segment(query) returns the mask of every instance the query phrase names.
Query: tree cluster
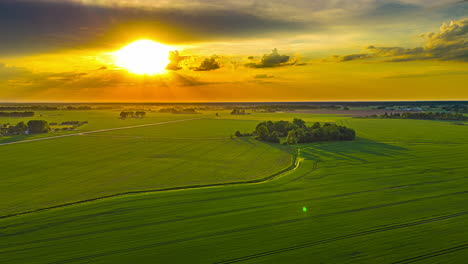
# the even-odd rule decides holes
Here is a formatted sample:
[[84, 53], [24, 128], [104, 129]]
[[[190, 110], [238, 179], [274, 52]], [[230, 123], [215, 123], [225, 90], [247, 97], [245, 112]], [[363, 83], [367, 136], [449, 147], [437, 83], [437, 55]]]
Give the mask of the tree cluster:
[[[60, 125], [75, 125], [80, 126], [88, 123], [88, 121], [63, 121], [65, 122], [61, 122]], [[52, 123], [51, 124], [52, 126]]]
[[31, 120], [27, 122], [28, 129], [30, 134], [43, 133], [47, 133], [49, 130], [50, 129], [47, 121], [43, 120]]
[[236, 131], [234, 135], [237, 137], [244, 137], [253, 136], [253, 133], [241, 133], [240, 131]]
[[28, 126], [22, 121], [14, 125], [4, 124], [0, 126], [0, 135], [14, 135], [25, 134], [28, 129]]
[[123, 119], [130, 117], [133, 118], [142, 118], [146, 116], [146, 112], [142, 111], [135, 111], [137, 112], [129, 111], [123, 111], [120, 113], [120, 117]]
[[50, 126], [71, 126], [69, 127], [64, 127], [50, 129], [55, 131], [62, 130], [72, 130], [77, 128], [85, 124], [88, 124], [88, 121], [63, 121], [65, 122], [57, 123], [49, 123]]
[[31, 120], [26, 124], [22, 121], [18, 123], [15, 125], [6, 124], [0, 125], [0, 135], [19, 135], [26, 134], [47, 133], [50, 129], [47, 121], [43, 120]]
[[280, 142], [280, 137], [286, 137], [286, 144], [306, 143], [322, 141], [355, 140], [355, 131], [347, 127], [329, 123], [321, 124], [317, 122], [311, 126], [307, 126], [304, 120], [295, 118], [293, 122], [283, 121], [275, 121], [277, 122], [270, 121], [262, 122], [258, 124], [254, 133], [258, 140], [276, 143]]
[[92, 107], [88, 106], [68, 106], [64, 109], [69, 110], [92, 110]]
[[30, 111], [25, 111], [23, 112], [0, 112], [0, 117], [32, 117], [34, 116], [34, 112]]
[[418, 112], [414, 113], [407, 112], [403, 113], [393, 113], [387, 114], [389, 113], [385, 113], [382, 115], [372, 115], [367, 117], [376, 118], [380, 118], [403, 119], [412, 119], [433, 120], [446, 120], [463, 121], [467, 121], [468, 117], [463, 115], [464, 114], [456, 113], [442, 113], [438, 112], [434, 113], [435, 112]]

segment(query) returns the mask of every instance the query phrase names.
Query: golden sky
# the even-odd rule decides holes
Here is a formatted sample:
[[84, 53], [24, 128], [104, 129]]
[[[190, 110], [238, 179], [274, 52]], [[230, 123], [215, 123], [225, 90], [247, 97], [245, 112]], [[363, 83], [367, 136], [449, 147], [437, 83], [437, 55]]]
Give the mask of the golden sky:
[[[431, 0], [383, 0], [329, 1], [325, 0], [267, 1], [243, 0], [236, 1], [210, 0], [147, 1], [143, 0], [99, 1], [71, 0], [60, 1], [42, 0], [4, 0], [0, 4], [0, 102], [17, 101], [136, 101], [141, 102], [272, 101], [421, 100], [468, 100], [467, 78], [468, 74], [468, 34], [467, 1]], [[142, 44], [127, 46], [134, 42]]]

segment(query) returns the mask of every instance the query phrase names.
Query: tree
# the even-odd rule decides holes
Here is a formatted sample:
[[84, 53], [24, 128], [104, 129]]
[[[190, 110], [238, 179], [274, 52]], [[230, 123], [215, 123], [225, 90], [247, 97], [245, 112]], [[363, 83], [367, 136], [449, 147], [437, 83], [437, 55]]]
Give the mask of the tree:
[[47, 133], [49, 130], [49, 126], [47, 121], [43, 120], [30, 120], [27, 124], [29, 131], [31, 134], [38, 133]]
[[290, 131], [289, 131], [286, 139], [286, 143], [289, 144], [296, 144], [297, 142], [296, 131], [292, 130]]
[[122, 111], [120, 114], [120, 116], [123, 120], [124, 119], [127, 117], [127, 112]]
[[293, 121], [293, 125], [294, 123], [297, 127], [302, 128], [306, 127], [306, 122], [303, 120], [302, 119], [294, 118]]
[[274, 131], [268, 135], [267, 141], [269, 142], [276, 143], [280, 143], [280, 141], [279, 137], [278, 132]]
[[242, 135], [240, 131], [236, 131], [235, 134], [236, 137], [242, 137]]
[[28, 131], [28, 126], [22, 121], [20, 122], [16, 125], [16, 131], [20, 134], [24, 134], [27, 129]]
[[269, 133], [269, 129], [264, 125], [260, 125], [262, 126], [258, 126], [256, 130], [258, 140], [266, 141], [268, 139]]

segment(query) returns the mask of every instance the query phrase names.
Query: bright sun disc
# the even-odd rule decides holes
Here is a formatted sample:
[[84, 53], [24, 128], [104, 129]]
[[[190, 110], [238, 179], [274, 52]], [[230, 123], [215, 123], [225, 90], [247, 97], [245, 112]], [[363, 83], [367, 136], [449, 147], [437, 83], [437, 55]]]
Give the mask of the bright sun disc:
[[129, 44], [112, 54], [115, 56], [115, 65], [126, 69], [130, 72], [137, 74], [145, 74], [150, 75], [164, 73], [166, 66], [170, 63], [169, 56], [170, 47], [164, 45], [150, 40], [139, 40]]

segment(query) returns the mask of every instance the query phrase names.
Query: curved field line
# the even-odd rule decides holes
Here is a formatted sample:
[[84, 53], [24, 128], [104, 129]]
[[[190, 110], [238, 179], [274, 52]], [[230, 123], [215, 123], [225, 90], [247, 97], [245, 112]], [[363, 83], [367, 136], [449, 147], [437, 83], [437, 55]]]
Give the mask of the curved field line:
[[[301, 249], [323, 244], [351, 238], [363, 236], [371, 234], [383, 232], [403, 228], [434, 222], [448, 219], [461, 216], [468, 214], [468, 211], [427, 219], [422, 220], [408, 223], [400, 224], [393, 225], [380, 228], [376, 228], [371, 230], [348, 234], [346, 235], [330, 238], [289, 247], [282, 248], [241, 257], [217, 262], [214, 264], [220, 264], [235, 263], [259, 258], [263, 257], [282, 253]], [[467, 248], [467, 243], [460, 248], [456, 250], [461, 250]], [[400, 261], [394, 263], [411, 263], [409, 262], [404, 262]]]
[[128, 129], [135, 128], [151, 126], [160, 125], [164, 124], [181, 122], [194, 120], [203, 119], [205, 119], [202, 117], [200, 118], [196, 118], [186, 119], [167, 121], [155, 123], [146, 124], [130, 126], [113, 128], [82, 132], [70, 134], [61, 135], [57, 136], [46, 137], [34, 139], [15, 141], [14, 142], [0, 143], [0, 146], [4, 145], [8, 145], [32, 142], [60, 138], [73, 136], [89, 134], [103, 132], [118, 130]]
[[[204, 214], [194, 215], [182, 218], [164, 220], [148, 223], [131, 225], [117, 228], [113, 228], [95, 231], [63, 236], [44, 239], [40, 239], [18, 243], [0, 246], [0, 249], [23, 245], [39, 243], [65, 239], [105, 233], [124, 230], [158, 225], [189, 220], [226, 214], [236, 212], [241, 212], [251, 210], [267, 208], [273, 205], [258, 205], [260, 206], [255, 206]], [[91, 214], [92, 215], [86, 215], [55, 223], [51, 223], [28, 230], [15, 233], [0, 233], [0, 236], [6, 237], [19, 235], [48, 228], [52, 226], [56, 226], [95, 216], [112, 214], [115, 212], [119, 213], [131, 211], [127, 209], [120, 209], [114, 211]], [[326, 217], [341, 214], [350, 213], [375, 209], [418, 201], [427, 199], [445, 197], [443, 196], [451, 195], [464, 194], [463, 193], [456, 193], [433, 196], [387, 204], [383, 204], [378, 206], [359, 208], [351, 210], [340, 211], [336, 212], [313, 216], [308, 218]], [[321, 200], [329, 198], [340, 197], [357, 194], [363, 192], [354, 192], [352, 193], [335, 195], [319, 197], [314, 199], [299, 200], [277, 203], [276, 205], [280, 204], [284, 205], [313, 200]], [[365, 192], [377, 191], [391, 189], [395, 189], [395, 185], [394, 187], [389, 187], [371, 190]], [[0, 254], [7, 253], [5, 252], [0, 252]], [[1, 229], [6, 227], [0, 227]]]
[[[130, 248], [126, 248], [110, 251], [89, 255], [77, 257], [65, 260], [58, 261], [52, 263], [68, 263], [72, 261], [89, 259], [93, 258], [134, 251], [155, 247], [181, 243], [206, 238], [221, 236], [223, 235], [272, 227], [280, 225], [290, 224], [318, 218], [326, 217], [359, 212], [388, 207], [420, 201], [439, 198], [447, 196], [463, 194], [468, 193], [468, 191], [460, 192], [447, 194], [425, 197], [397, 202], [347, 210], [306, 217], [296, 218], [270, 223], [244, 227], [221, 231], [183, 238], [153, 243]], [[401, 224], [395, 225], [399, 228], [433, 222], [460, 216], [467, 215], [468, 211], [432, 218]], [[384, 231], [395, 229], [390, 226], [384, 226], [384, 227], [366, 231], [363, 231], [330, 239], [320, 240], [320, 244], [336, 241], [347, 238], [375, 233], [373, 230]], [[11, 251], [5, 251], [0, 253], [1, 254], [16, 252], [15, 250]], [[312, 246], [317, 244], [317, 242], [307, 243], [306, 245]], [[295, 246], [293, 250], [303, 248], [301, 247]], [[28, 248], [28, 249], [44, 247], [42, 246]], [[233, 263], [238, 261], [232, 262], [218, 262], [221, 263]], [[26, 248], [19, 251], [27, 250]], [[251, 257], [252, 255], [247, 256]]]
[[468, 244], [465, 244], [461, 245], [433, 252], [425, 254], [410, 258], [391, 263], [396, 264], [411, 263], [430, 258], [455, 252], [463, 250], [468, 249]]
[[38, 212], [79, 204], [101, 200], [105, 199], [118, 197], [126, 195], [131, 195], [149, 193], [157, 192], [174, 191], [205, 188], [225, 186], [234, 185], [253, 184], [257, 184], [267, 182], [285, 175], [295, 170], [299, 167], [300, 163], [303, 159], [299, 158], [300, 152], [299, 148], [297, 154], [293, 154], [292, 157], [293, 159], [291, 165], [284, 169], [266, 177], [259, 179], [244, 181], [231, 182], [210, 184], [198, 185], [194, 185], [174, 187], [159, 189], [145, 190], [135, 191], [131, 191], [120, 193], [99, 197], [82, 200], [48, 207], [17, 213], [0, 216], [0, 219], [2, 219], [21, 215]]
[[[437, 217], [406, 223], [387, 226], [370, 230], [353, 233], [336, 237], [329, 238], [321, 240], [284, 248], [259, 253], [242, 257], [216, 262], [216, 264], [233, 263], [254, 259], [262, 257], [305, 248], [323, 244], [361, 236], [398, 229], [408, 227], [420, 225], [467, 215], [468, 211]], [[77, 257], [51, 262], [51, 264], [71, 263], [73, 261], [80, 261], [87, 260], [98, 257], [102, 257], [117, 254], [140, 250], [154, 247], [167, 245], [190, 241], [193, 240], [232, 233], [250, 230], [258, 228], [271, 226], [271, 224], [258, 225], [260, 226], [242, 228], [217, 232], [216, 233], [206, 234], [188, 238], [184, 238], [161, 242], [154, 243], [138, 246], [131, 248], [126, 248]], [[282, 221], [286, 223], [290, 221]]]

